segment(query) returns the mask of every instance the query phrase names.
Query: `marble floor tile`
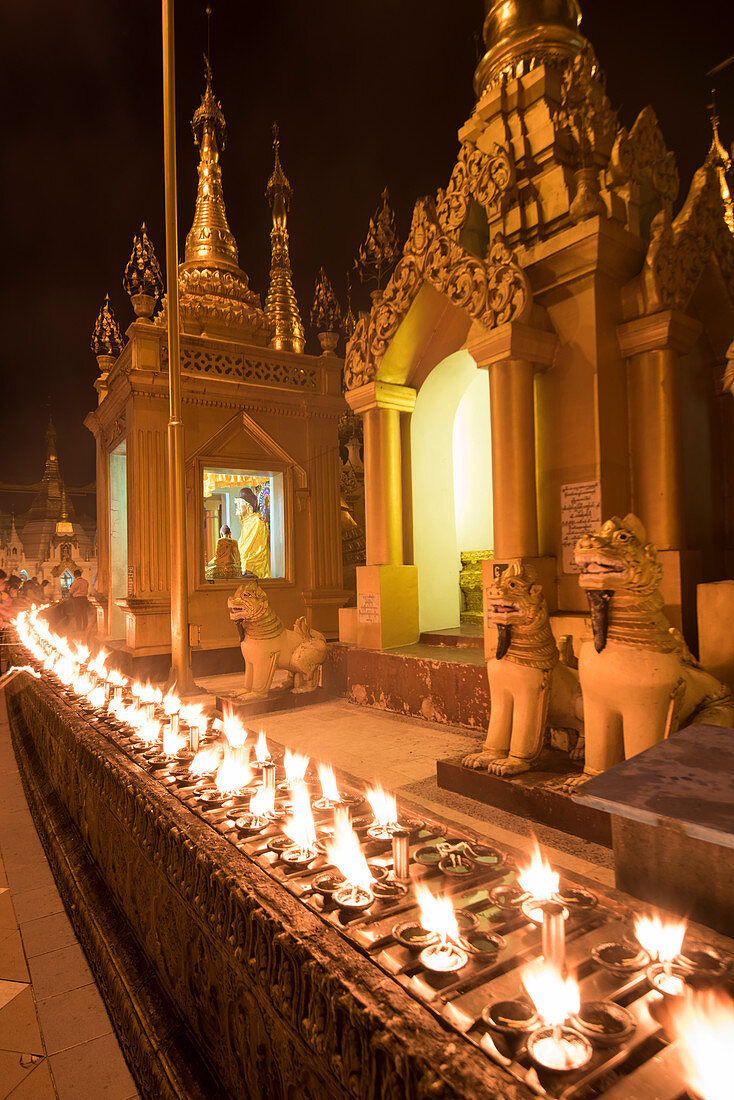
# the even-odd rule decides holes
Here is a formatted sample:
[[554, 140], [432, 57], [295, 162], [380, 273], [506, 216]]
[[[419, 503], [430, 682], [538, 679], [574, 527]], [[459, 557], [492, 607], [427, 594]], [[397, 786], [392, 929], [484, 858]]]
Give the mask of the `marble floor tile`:
[[37, 1000], [37, 1010], [42, 1029], [47, 1053], [51, 1055], [108, 1034], [112, 1031], [112, 1025], [96, 986], [92, 983], [48, 998]]
[[[57, 1094], [48, 1063], [44, 1060], [33, 1069], [29, 1076], [10, 1093], [10, 1100], [57, 1100]], [[84, 1086], [82, 1085], [77, 1093], [78, 1100], [87, 1099], [92, 1100], [92, 1094], [83, 1092]]]
[[44, 1050], [42, 1042], [31, 988], [27, 987], [0, 1011], [0, 1050], [13, 1051], [24, 1053], [43, 1054]]
[[0, 979], [0, 1010], [12, 1001], [23, 989], [28, 988], [28, 983], [9, 980], [4, 979]]
[[0, 937], [0, 978], [17, 981], [29, 981], [29, 976], [27, 963], [23, 947], [22, 939], [18, 928]]
[[30, 890], [13, 893], [13, 906], [18, 923], [22, 924], [28, 921], [64, 911], [63, 903], [57, 889], [56, 884], [36, 887]]
[[65, 913], [61, 912], [21, 923], [21, 931], [26, 955], [29, 959], [34, 956], [66, 947], [76, 942], [76, 938], [72, 927]]
[[89, 1097], [95, 1100], [125, 1100], [136, 1093], [136, 1087], [125, 1062], [115, 1036], [111, 1034], [73, 1047], [49, 1058], [59, 1100], [81, 1100], [78, 1083], [83, 1081]]
[[88, 984], [94, 980], [82, 948], [76, 943], [65, 948], [35, 956], [29, 960], [28, 965], [35, 996], [39, 1000], [58, 995]]
[[0, 1100], [5, 1100], [19, 1084], [27, 1079], [42, 1059], [40, 1055], [23, 1055], [18, 1052], [0, 1051]]

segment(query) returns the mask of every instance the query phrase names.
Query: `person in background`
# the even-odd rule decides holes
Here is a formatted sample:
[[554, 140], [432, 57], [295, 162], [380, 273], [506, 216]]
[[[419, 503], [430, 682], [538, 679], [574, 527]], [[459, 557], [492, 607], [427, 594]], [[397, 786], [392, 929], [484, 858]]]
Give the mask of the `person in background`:
[[88, 625], [88, 612], [89, 606], [88, 601], [89, 583], [83, 578], [81, 569], [75, 569], [74, 574], [74, 579], [70, 586], [69, 591], [73, 604], [75, 624], [77, 631], [85, 633]]

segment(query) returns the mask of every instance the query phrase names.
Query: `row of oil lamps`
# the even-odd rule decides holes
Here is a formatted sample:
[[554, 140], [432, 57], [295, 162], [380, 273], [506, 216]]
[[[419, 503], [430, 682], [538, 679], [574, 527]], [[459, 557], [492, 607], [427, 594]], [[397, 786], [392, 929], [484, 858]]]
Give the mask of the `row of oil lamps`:
[[[350, 917], [364, 912], [377, 901], [396, 901], [413, 888], [421, 918], [396, 925], [392, 935], [419, 956], [420, 963], [432, 973], [448, 975], [462, 969], [483, 940], [492, 952], [502, 947], [501, 937], [487, 933], [473, 938], [448, 896], [437, 896], [410, 875], [410, 830], [399, 821], [396, 799], [376, 785], [366, 793], [372, 814], [354, 817], [364, 799], [340, 792], [332, 767], [319, 764], [320, 797], [311, 802], [306, 776], [310, 758], [285, 749], [285, 778], [279, 784], [264, 734], [260, 733], [252, 762], [245, 729], [232, 713], [212, 722], [198, 706], [185, 706], [174, 692], [130, 680], [108, 665], [108, 654], [96, 654], [53, 633], [33, 610], [15, 620], [21, 642], [43, 669], [89, 715], [107, 721], [127, 736], [150, 770], [163, 766], [174, 783], [192, 787], [203, 810], [225, 807], [241, 838], [279, 829], [267, 844], [288, 871], [304, 870], [324, 854], [329, 866], [315, 876], [312, 887]], [[636, 1026], [631, 1012], [612, 1001], [581, 1003], [578, 983], [566, 973], [565, 927], [570, 905], [595, 905], [594, 894], [574, 886], [561, 891], [559, 879], [537, 849], [531, 863], [519, 872], [516, 884], [494, 887], [491, 899], [506, 912], [520, 911], [541, 930], [542, 954], [522, 971], [522, 981], [530, 1000], [502, 1001], [486, 1007], [482, 1018], [492, 1031], [525, 1037], [527, 1053], [538, 1068], [562, 1073], [580, 1069], [592, 1058], [592, 1045], [619, 1044], [630, 1038]], [[649, 982], [672, 1007], [668, 1025], [685, 1058], [690, 1086], [705, 1100], [723, 1100], [724, 1093], [717, 1091], [720, 1068], [734, 1046], [734, 1006], [710, 988], [703, 994], [694, 992], [698, 978], [723, 978], [729, 963], [709, 947], [683, 947], [686, 922], [672, 922], [641, 915], [635, 922], [635, 940], [606, 943], [593, 950], [597, 963], [618, 974], [634, 974], [646, 968]], [[482, 850], [464, 843], [437, 843], [438, 867], [447, 875], [461, 875]], [[392, 873], [368, 864], [357, 833], [392, 847]], [[334, 814], [332, 825], [319, 840], [312, 811]], [[497, 1061], [506, 1062], [488, 1034], [481, 1045]]]

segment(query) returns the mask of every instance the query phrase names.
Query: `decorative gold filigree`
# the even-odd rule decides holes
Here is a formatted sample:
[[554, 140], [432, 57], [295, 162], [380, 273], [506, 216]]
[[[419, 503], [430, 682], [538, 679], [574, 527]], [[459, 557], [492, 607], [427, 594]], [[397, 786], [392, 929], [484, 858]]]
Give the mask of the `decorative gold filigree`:
[[695, 174], [684, 206], [675, 219], [671, 220], [669, 210], [663, 209], [651, 224], [651, 239], [641, 277], [645, 313], [650, 313], [665, 309], [685, 310], [707, 262], [715, 255], [732, 301], [734, 303], [734, 237], [728, 228], [715, 165], [708, 160]]
[[332, 286], [322, 266], [315, 283], [314, 296], [310, 317], [312, 328], [318, 333], [339, 333], [342, 323], [342, 312]]
[[114, 315], [113, 309], [109, 301], [108, 293], [97, 317], [93, 330], [90, 346], [94, 356], [111, 356], [117, 359], [124, 346], [124, 341]]
[[399, 254], [399, 246], [395, 221], [395, 214], [389, 202], [389, 192], [386, 187], [381, 194], [381, 206], [370, 219], [367, 235], [360, 247], [355, 265], [359, 273], [360, 279], [363, 284], [375, 282], [377, 291], [382, 290], [383, 280], [395, 264]]
[[124, 271], [123, 282], [123, 287], [131, 298], [140, 294], [148, 295], [156, 299], [163, 293], [163, 280], [159, 264], [152, 244], [147, 234], [145, 223], [143, 222], [139, 233], [134, 235], [132, 253]]
[[446, 234], [456, 236], [465, 225], [471, 200], [476, 200], [488, 213], [515, 182], [515, 168], [511, 150], [496, 143], [492, 145], [489, 154], [485, 153], [472, 143], [464, 142], [446, 190], [439, 190], [437, 197], [437, 220]]
[[[182, 267], [179, 271], [179, 307], [182, 319], [194, 322], [203, 328], [212, 323], [229, 327], [246, 328], [263, 339], [267, 337], [268, 325], [260, 303], [259, 296], [250, 289], [247, 277], [243, 271], [208, 267]], [[164, 297], [161, 308], [153, 319], [154, 324], [165, 327], [167, 323], [166, 299]]]
[[610, 164], [613, 179], [618, 183], [633, 181], [638, 184], [647, 184], [659, 197], [662, 204], [671, 207], [677, 197], [679, 189], [679, 177], [674, 153], [668, 150], [656, 114], [649, 104], [640, 113], [630, 131], [624, 126], [620, 129], [613, 148]]
[[401, 257], [381, 298], [368, 314], [362, 314], [347, 348], [345, 379], [348, 390], [365, 384], [374, 378], [381, 360], [423, 283], [427, 282], [490, 329], [498, 325], [524, 316], [531, 304], [532, 296], [528, 280], [503, 238], [498, 234], [491, 243], [485, 260], [475, 256], [445, 234], [438, 222], [435, 205], [429, 197], [416, 202], [410, 232]]
[[599, 66], [592, 48], [588, 43], [565, 71], [562, 80], [561, 102], [555, 121], [567, 130], [574, 146], [574, 157], [579, 167], [588, 166], [595, 155], [608, 159], [617, 129], [617, 114], [613, 109], [606, 93], [604, 74]]

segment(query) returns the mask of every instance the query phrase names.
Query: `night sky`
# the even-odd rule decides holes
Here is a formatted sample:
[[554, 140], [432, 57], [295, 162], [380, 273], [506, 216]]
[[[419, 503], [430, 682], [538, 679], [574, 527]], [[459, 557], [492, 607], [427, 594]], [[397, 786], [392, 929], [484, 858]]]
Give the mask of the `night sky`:
[[[160, 9], [155, 0], [26, 0], [3, 6], [2, 279], [2, 416], [0, 435], [0, 481], [32, 482], [41, 475], [48, 400], [57, 423], [62, 472], [70, 485], [94, 479], [94, 442], [81, 421], [95, 403], [96, 363], [89, 349], [91, 327], [107, 290], [123, 332], [134, 316], [121, 282], [133, 234], [144, 219], [162, 265], [164, 259]], [[295, 192], [289, 227], [296, 289], [304, 322], [308, 323], [315, 273], [322, 262], [343, 301], [346, 275], [383, 186], [389, 186], [404, 239], [415, 198], [447, 183], [457, 151], [456, 131], [473, 108], [472, 78], [483, 11], [481, 0], [311, 0], [212, 0], [212, 58], [216, 91], [228, 122], [228, 143], [221, 162], [228, 215], [251, 286], [265, 298], [269, 258], [269, 215], [263, 193], [272, 166], [271, 124], [280, 123], [282, 160]], [[679, 164], [683, 195], [709, 144], [707, 71], [734, 53], [731, 8], [722, 0], [683, 6], [663, 0], [582, 0], [585, 30], [607, 74], [609, 95], [627, 126], [646, 103], [652, 103]], [[206, 46], [205, 0], [178, 0], [176, 15], [180, 254], [193, 215], [196, 159], [189, 123], [203, 88], [202, 53]], [[717, 78], [722, 137], [727, 145], [734, 136], [734, 65]], [[318, 351], [311, 331], [307, 350]], [[359, 288], [354, 306], [366, 304]]]

